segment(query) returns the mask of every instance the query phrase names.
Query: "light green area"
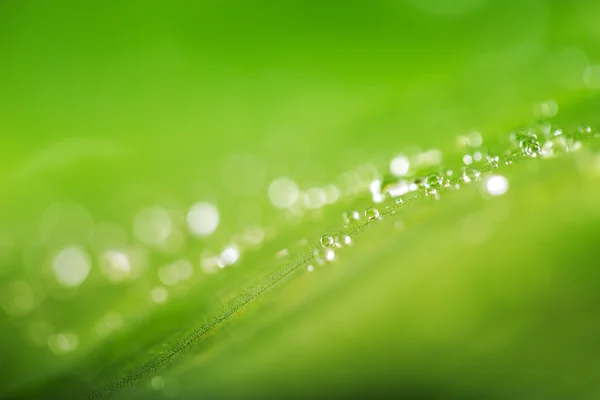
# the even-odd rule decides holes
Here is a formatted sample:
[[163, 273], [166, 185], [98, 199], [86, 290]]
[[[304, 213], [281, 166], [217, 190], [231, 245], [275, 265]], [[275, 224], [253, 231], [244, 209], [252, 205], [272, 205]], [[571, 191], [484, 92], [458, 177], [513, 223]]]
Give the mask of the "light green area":
[[[131, 388], [116, 392], [116, 398], [209, 397], [367, 396], [380, 391], [402, 393], [408, 398], [592, 399], [599, 394], [597, 233], [599, 218], [598, 139], [587, 139], [581, 151], [549, 160], [530, 159], [499, 169], [511, 182], [507, 195], [486, 199], [479, 183], [414, 205], [367, 226], [331, 265], [319, 266], [310, 274], [303, 265], [215, 327], [210, 323], [251, 288], [264, 288], [269, 278], [319, 242], [321, 235], [342, 229], [342, 212], [373, 206], [367, 190], [296, 219], [270, 206], [267, 184], [279, 176], [291, 176], [302, 189], [339, 182], [342, 175], [369, 163], [384, 172], [394, 154], [437, 148], [443, 151], [445, 167], [458, 168], [464, 151], [456, 146], [456, 137], [476, 130], [482, 133], [485, 147], [499, 137], [504, 151], [509, 130], [532, 122], [534, 105], [551, 100], [560, 106], [554, 122], [568, 131], [581, 124], [600, 127], [599, 76], [590, 73], [600, 62], [600, 3], [592, 1], [492, 0], [263, 1], [190, 2], [110, 1], [95, 5], [84, 2], [3, 1], [0, 7], [0, 287], [11, 305], [14, 282], [25, 282], [33, 289], [35, 306], [22, 316], [0, 311], [0, 397], [86, 397], [162, 356], [208, 321], [212, 330], [164, 366], [146, 375]], [[84, 205], [96, 222], [111, 221], [121, 226], [134, 244], [133, 220], [141, 208], [160, 203], [180, 217], [196, 201], [215, 202], [222, 217], [217, 231], [205, 240], [187, 237], [184, 247], [173, 253], [152, 252], [147, 270], [137, 279], [116, 285], [102, 276], [95, 253], [90, 274], [76, 291], [55, 284], [50, 261], [59, 248], [43, 242], [40, 221], [49, 204], [75, 202]], [[198, 267], [203, 250], [218, 252], [250, 225], [261, 225], [272, 234], [259, 249], [245, 251], [237, 264], [209, 276]], [[169, 289], [169, 300], [160, 306], [149, 301], [152, 288], [159, 285], [158, 267], [184, 257], [195, 264], [191, 279]], [[32, 341], [32, 330], [44, 337], [61, 332], [77, 332], [78, 347], [69, 354], [55, 355], [47, 343]], [[94, 327], [110, 311], [122, 314], [123, 326], [104, 339]], [[251, 153], [260, 162], [256, 168], [236, 168], [232, 156]], [[277, 258], [275, 254], [286, 247], [291, 255]]]

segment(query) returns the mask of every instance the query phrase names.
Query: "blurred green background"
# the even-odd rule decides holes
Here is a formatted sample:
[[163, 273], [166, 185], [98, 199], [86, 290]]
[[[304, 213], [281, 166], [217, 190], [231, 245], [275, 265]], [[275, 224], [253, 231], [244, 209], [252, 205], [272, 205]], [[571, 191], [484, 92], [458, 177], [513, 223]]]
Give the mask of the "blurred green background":
[[[342, 212], [372, 205], [367, 183], [385, 173], [393, 156], [437, 149], [444, 153], [442, 167], [459, 168], [464, 151], [455, 138], [477, 130], [486, 143], [508, 137], [509, 130], [541, 118], [540, 104], [558, 104], [556, 122], [570, 129], [580, 124], [600, 125], [600, 2], [524, 0], [221, 1], [149, 1], [4, 1], [0, 2], [0, 301], [0, 395], [10, 398], [85, 398], [168, 350], [172, 344], [220, 312], [244, 290], [253, 287], [317, 243], [321, 234], [342, 228]], [[597, 145], [587, 142], [580, 154], [549, 161], [531, 160], [503, 172], [512, 184], [504, 198], [489, 200], [474, 186], [386, 220], [363, 233], [332, 268], [325, 266], [308, 275], [304, 269], [253, 303], [164, 370], [153, 372], [128, 390], [116, 392], [121, 398], [366, 397], [379, 392], [407, 398], [592, 399], [600, 397], [597, 300], [598, 166]], [[269, 195], [270, 183], [280, 177], [290, 177], [302, 191], [334, 183], [341, 196], [324, 207], [275, 208]], [[55, 259], [63, 248], [79, 248], [88, 258], [90, 273], [71, 286], [56, 281]], [[171, 227], [164, 243], [147, 243], [138, 232], [158, 227], [136, 228], [136, 216], [150, 206], [166, 212]], [[185, 213], [198, 201], [216, 206], [220, 223], [207, 235], [191, 235]], [[230, 268], [207, 274], [206, 259], [232, 247], [241, 253]], [[125, 279], [110, 263], [106, 274], [106, 250], [123, 251], [129, 258]], [[166, 265], [184, 262], [178, 283], [170, 282]]]

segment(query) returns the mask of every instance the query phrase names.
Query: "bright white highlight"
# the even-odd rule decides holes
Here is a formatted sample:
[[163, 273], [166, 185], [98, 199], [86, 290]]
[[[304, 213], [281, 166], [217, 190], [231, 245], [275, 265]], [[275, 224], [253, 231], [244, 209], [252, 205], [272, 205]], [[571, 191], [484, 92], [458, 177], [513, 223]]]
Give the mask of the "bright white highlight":
[[404, 156], [398, 156], [391, 160], [390, 167], [390, 172], [395, 176], [405, 176], [408, 172], [410, 168], [410, 162], [408, 158]]
[[238, 261], [240, 254], [239, 250], [237, 247], [233, 246], [228, 246], [221, 254], [221, 259], [224, 265], [231, 265]]
[[502, 195], [507, 192], [509, 186], [509, 182], [507, 178], [503, 176], [499, 175], [491, 175], [486, 181], [485, 186], [488, 193], [493, 196], [497, 196]]

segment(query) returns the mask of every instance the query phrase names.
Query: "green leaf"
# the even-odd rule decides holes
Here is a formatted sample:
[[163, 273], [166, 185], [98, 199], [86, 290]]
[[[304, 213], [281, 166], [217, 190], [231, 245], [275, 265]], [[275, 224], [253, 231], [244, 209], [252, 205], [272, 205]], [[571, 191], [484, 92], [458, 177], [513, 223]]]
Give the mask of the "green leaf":
[[[464, 0], [453, 2], [294, 2], [282, 4], [205, 2], [180, 8], [159, 2], [106, 4], [103, 9], [75, 2], [28, 7], [20, 3], [0, 5], [0, 48], [6, 57], [1, 67], [0, 124], [4, 154], [0, 163], [0, 352], [1, 396], [8, 398], [300, 398], [313, 397], [496, 398], [591, 399], [598, 395], [599, 284], [597, 238], [600, 215], [600, 168], [597, 21], [600, 5], [590, 2], [521, 1], [514, 4]], [[293, 196], [274, 202], [269, 185], [286, 176]], [[398, 172], [389, 163], [397, 156], [411, 168]], [[194, 205], [199, 219], [189, 222]], [[209, 215], [214, 226], [200, 225]]]

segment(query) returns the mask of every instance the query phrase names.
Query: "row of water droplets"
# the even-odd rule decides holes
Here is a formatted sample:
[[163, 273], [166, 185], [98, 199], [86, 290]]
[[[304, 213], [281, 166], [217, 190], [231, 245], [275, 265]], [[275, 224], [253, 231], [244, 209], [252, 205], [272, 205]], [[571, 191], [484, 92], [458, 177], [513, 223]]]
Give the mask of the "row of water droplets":
[[[396, 155], [391, 160], [384, 174], [372, 165], [359, 166], [356, 170], [343, 174], [337, 182], [302, 190], [290, 178], [278, 178], [269, 185], [268, 195], [273, 206], [290, 215], [300, 215], [307, 212], [317, 212], [321, 207], [339, 202], [342, 198], [351, 199], [369, 193], [373, 204], [362, 212], [353, 210], [343, 213], [344, 228], [340, 233], [323, 235], [314, 249], [307, 270], [312, 271], [318, 266], [335, 262], [338, 253], [345, 247], [352, 245], [354, 234], [368, 224], [372, 223], [406, 205], [421, 199], [439, 199], [444, 192], [459, 190], [462, 186], [482, 181], [484, 192], [492, 196], [504, 194], [508, 188], [508, 178], [494, 172], [502, 166], [527, 158], [551, 158], [563, 153], [580, 150], [582, 140], [593, 135], [591, 128], [583, 127], [575, 131], [564, 132], [548, 122], [511, 132], [503, 151], [494, 153], [485, 146], [481, 134], [474, 132], [457, 138], [457, 145], [464, 151], [456, 169], [443, 168], [445, 160], [441, 151], [434, 149]], [[140, 279], [147, 268], [148, 254], [153, 248], [176, 255], [181, 247], [182, 234], [168, 210], [157, 205], [140, 211], [135, 218], [133, 232], [139, 244], [126, 250], [120, 245], [128, 242], [117, 238], [127, 236], [118, 226], [108, 224], [102, 229], [116, 246], [106, 248], [99, 256], [99, 266], [109, 281], [117, 283]], [[204, 273], [213, 273], [239, 262], [245, 251], [257, 250], [273, 236], [268, 233], [273, 231], [266, 227], [254, 226], [232, 236], [227, 245], [217, 252], [203, 251], [198, 264]], [[68, 246], [57, 252], [51, 262], [51, 268], [59, 285], [71, 288], [80, 286], [87, 278], [92, 262], [86, 250], [76, 246]], [[159, 266], [155, 271], [160, 284], [150, 288], [149, 299], [156, 304], [166, 303], [170, 289], [189, 279], [195, 270], [196, 263], [185, 257], [176, 257], [173, 261]], [[58, 331], [49, 323], [35, 321], [28, 327], [35, 342], [47, 342], [48, 347], [56, 354], [69, 353], [78, 347], [81, 338], [73, 331]], [[182, 219], [192, 235], [201, 238], [210, 236], [219, 226], [219, 211], [213, 203], [200, 202], [191, 206]], [[26, 314], [36, 307], [36, 296], [28, 282], [20, 280], [11, 283], [2, 297], [2, 304], [5, 311], [12, 315]], [[94, 328], [97, 335], [103, 337], [123, 327], [126, 320], [124, 315], [115, 310], [107, 310]], [[286, 248], [277, 252], [276, 257], [287, 259], [291, 251]], [[304, 238], [297, 243], [302, 247], [309, 246], [309, 242]]]
[[[581, 149], [583, 141], [591, 137], [600, 135], [587, 126], [582, 126], [573, 131], [565, 132], [546, 121], [535, 126], [513, 131], [508, 136], [508, 145], [504, 151], [498, 154], [484, 149], [482, 136], [476, 132], [458, 138], [457, 143], [466, 151], [462, 158], [462, 164], [457, 170], [441, 168], [441, 157], [435, 157], [439, 171], [423, 175], [410, 173], [411, 157], [402, 154], [392, 159], [389, 166], [389, 172], [383, 174], [383, 178], [374, 179], [370, 185], [371, 199], [374, 204], [363, 211], [351, 210], [342, 213], [344, 228], [339, 234], [324, 234], [319, 241], [319, 245], [313, 249], [313, 262], [306, 267], [310, 273], [315, 270], [314, 264], [323, 265], [335, 261], [337, 250], [352, 244], [353, 240], [352, 236], [364, 227], [386, 215], [395, 213], [397, 209], [419, 200], [428, 198], [438, 200], [443, 192], [459, 190], [462, 186], [480, 182], [483, 194], [488, 197], [504, 195], [509, 187], [508, 178], [494, 171], [527, 158], [551, 158]], [[413, 160], [422, 158], [424, 153], [412, 156]], [[428, 151], [435, 154], [437, 150]]]

